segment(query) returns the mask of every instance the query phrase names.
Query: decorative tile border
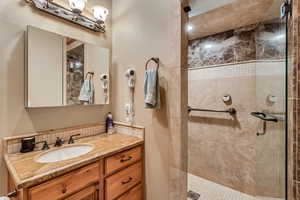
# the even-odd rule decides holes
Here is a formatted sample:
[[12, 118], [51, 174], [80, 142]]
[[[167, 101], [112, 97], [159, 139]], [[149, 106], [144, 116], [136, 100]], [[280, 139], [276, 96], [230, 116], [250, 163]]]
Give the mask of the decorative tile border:
[[293, 7], [292, 15], [289, 20], [288, 24], [289, 28], [289, 35], [288, 39], [289, 49], [288, 53], [289, 53], [288, 67], [289, 71], [288, 88], [289, 93], [288, 94], [289, 99], [288, 104], [289, 121], [288, 122], [288, 199], [295, 200], [300, 199], [300, 183], [299, 185], [300, 177], [300, 152], [299, 143], [300, 139], [299, 135], [300, 131], [300, 122], [299, 118], [300, 108], [300, 78], [299, 74], [300, 70], [300, 45], [299, 41], [300, 37], [300, 1], [292, 1]]
[[300, 128], [299, 129], [300, 121], [299, 122], [300, 115], [300, 105], [299, 101], [300, 97], [300, 92], [299, 88], [300, 82], [300, 78], [299, 74], [300, 70], [300, 45], [299, 41], [300, 37], [300, 23], [299, 19], [300, 11], [300, 1], [292, 1], [293, 6], [292, 17], [291, 16], [288, 23], [289, 29], [289, 35], [288, 40], [289, 48], [288, 55], [289, 55], [288, 64], [289, 73], [288, 86], [288, 148], [288, 199], [295, 200], [300, 199], [300, 165], [299, 167], [300, 159], [300, 150], [299, 146], [300, 136], [299, 138]]
[[230, 78], [240, 77], [259, 76], [283, 76], [285, 75], [285, 71], [286, 65], [284, 61], [275, 61], [263, 62], [257, 61], [259, 62], [250, 62], [223, 66], [204, 68], [196, 68], [198, 69], [192, 68], [188, 69], [188, 77], [189, 81], [194, 81], [207, 79]]

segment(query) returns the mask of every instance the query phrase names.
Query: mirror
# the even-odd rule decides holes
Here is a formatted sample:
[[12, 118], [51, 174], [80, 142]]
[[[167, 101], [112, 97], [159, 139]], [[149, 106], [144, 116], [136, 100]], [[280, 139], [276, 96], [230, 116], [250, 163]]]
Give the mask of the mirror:
[[96, 105], [109, 104], [109, 49], [91, 44], [72, 38], [43, 30], [28, 25], [27, 34], [27, 54], [26, 77], [26, 107], [50, 107], [80, 105]]

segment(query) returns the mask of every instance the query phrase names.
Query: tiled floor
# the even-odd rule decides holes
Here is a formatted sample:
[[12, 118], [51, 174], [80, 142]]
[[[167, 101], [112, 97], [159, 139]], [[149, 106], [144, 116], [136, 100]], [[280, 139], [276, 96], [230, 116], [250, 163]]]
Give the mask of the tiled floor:
[[189, 195], [192, 197], [192, 196], [196, 196], [196, 198], [192, 198], [188, 198], [188, 200], [284, 200], [282, 199], [273, 198], [259, 197], [254, 197], [234, 190], [230, 188], [224, 186], [201, 178], [193, 175], [192, 174], [188, 174], [188, 190], [191, 191], [198, 193], [200, 196], [198, 199], [198, 195]]

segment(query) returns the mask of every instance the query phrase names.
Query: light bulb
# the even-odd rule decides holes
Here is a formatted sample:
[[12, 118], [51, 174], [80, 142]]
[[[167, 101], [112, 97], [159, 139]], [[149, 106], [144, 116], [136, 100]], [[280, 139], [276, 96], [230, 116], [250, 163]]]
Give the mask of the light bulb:
[[187, 31], [190, 32], [192, 31], [194, 27], [192, 26], [194, 25], [188, 24], [187, 27]]
[[204, 47], [205, 49], [209, 49], [213, 47], [213, 44], [205, 44]]
[[94, 6], [92, 9], [93, 14], [96, 19], [101, 22], [102, 21], [103, 23], [106, 19], [109, 13], [108, 9], [101, 6]]
[[69, 0], [69, 5], [73, 12], [77, 13], [81, 13], [82, 11], [85, 7], [87, 0]]
[[285, 34], [279, 34], [275, 36], [274, 39], [275, 40], [280, 40], [285, 38]]

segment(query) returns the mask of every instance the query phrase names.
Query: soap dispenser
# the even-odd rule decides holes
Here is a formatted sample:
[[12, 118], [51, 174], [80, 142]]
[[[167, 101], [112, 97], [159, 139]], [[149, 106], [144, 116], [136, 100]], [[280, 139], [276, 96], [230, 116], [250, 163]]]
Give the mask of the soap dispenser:
[[115, 132], [114, 128], [114, 124], [113, 117], [111, 112], [110, 111], [107, 115], [106, 122], [106, 133], [109, 134], [113, 134]]

